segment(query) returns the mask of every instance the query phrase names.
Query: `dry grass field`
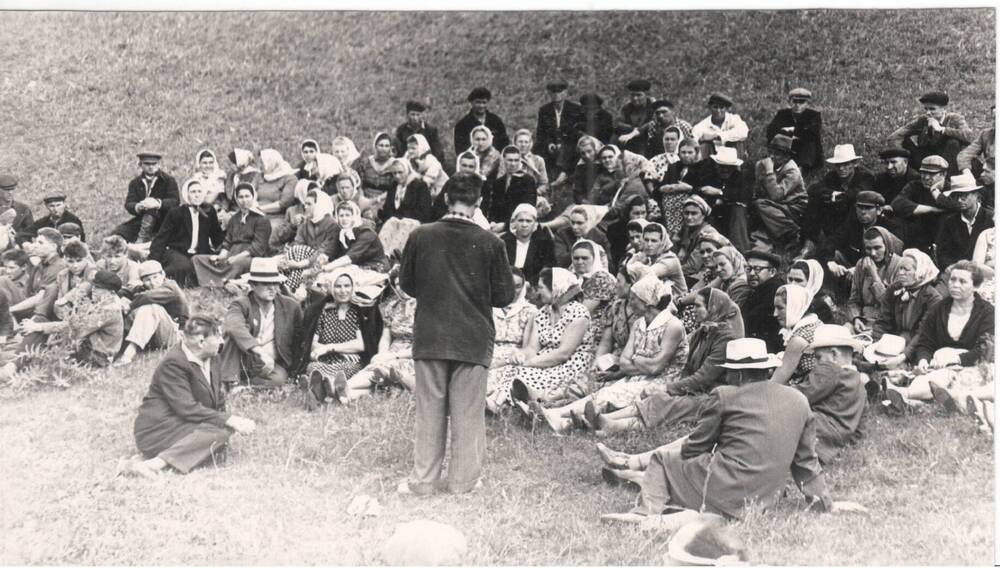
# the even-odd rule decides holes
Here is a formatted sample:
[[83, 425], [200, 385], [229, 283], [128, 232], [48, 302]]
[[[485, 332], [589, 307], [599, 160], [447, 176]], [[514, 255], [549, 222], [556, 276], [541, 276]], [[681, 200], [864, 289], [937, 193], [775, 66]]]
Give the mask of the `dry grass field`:
[[[917, 95], [931, 88], [945, 89], [975, 129], [986, 125], [993, 98], [995, 12], [983, 10], [615, 13], [365, 13], [172, 14], [0, 13], [0, 126], [0, 168], [21, 178], [20, 197], [40, 213], [43, 194], [64, 190], [96, 241], [126, 217], [121, 206], [139, 147], [161, 148], [166, 171], [185, 178], [198, 148], [275, 147], [292, 162], [301, 138], [316, 137], [327, 150], [334, 135], [347, 134], [364, 150], [374, 133], [401, 123], [403, 101], [417, 96], [433, 103], [429, 121], [439, 127], [450, 149], [451, 125], [464, 113], [467, 90], [482, 83], [494, 91], [493, 109], [513, 128], [534, 127], [534, 110], [544, 101], [544, 80], [558, 76], [569, 79], [573, 96], [596, 89], [613, 111], [625, 101], [624, 82], [640, 75], [654, 80], [654, 94], [672, 97], [685, 120], [700, 120], [709, 91], [728, 91], [752, 129], [751, 145], [761, 144], [764, 127], [792, 85], [809, 86], [825, 118], [825, 145], [852, 142], [870, 167], [883, 138], [918, 110]], [[509, 419], [492, 420], [486, 489], [468, 496], [411, 498], [396, 496], [395, 485], [409, 471], [414, 407], [409, 395], [376, 397], [353, 406], [306, 413], [296, 397], [235, 397], [232, 410], [260, 421], [254, 436], [235, 436], [227, 464], [183, 476], [168, 474], [160, 485], [133, 479], [111, 479], [117, 458], [133, 453], [132, 421], [157, 359], [146, 355], [126, 369], [113, 369], [86, 383], [20, 392], [0, 388], [0, 564], [379, 564], [378, 548], [399, 522], [423, 517], [457, 525], [470, 539], [470, 564], [659, 564], [667, 546], [665, 536], [598, 524], [598, 514], [628, 510], [636, 494], [601, 483], [593, 436], [578, 434], [560, 438]], [[835, 496], [869, 506], [869, 517], [808, 514], [794, 491], [769, 511], [753, 510], [735, 527], [746, 540], [755, 564], [987, 564], [993, 560], [993, 445], [967, 419], [926, 412], [898, 419], [869, 412], [863, 440], [826, 470]], [[662, 429], [609, 439], [609, 446], [641, 450], [669, 441], [684, 432]], [[357, 518], [345, 512], [352, 498], [363, 493], [378, 498], [385, 509], [379, 517]], [[204, 296], [199, 303], [219, 310], [223, 299]]]

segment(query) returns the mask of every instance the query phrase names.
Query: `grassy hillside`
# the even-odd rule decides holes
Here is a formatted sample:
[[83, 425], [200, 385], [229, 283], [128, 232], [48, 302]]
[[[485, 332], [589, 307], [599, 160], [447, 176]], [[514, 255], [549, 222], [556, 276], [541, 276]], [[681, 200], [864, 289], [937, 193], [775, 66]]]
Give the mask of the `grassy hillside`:
[[[164, 151], [166, 171], [185, 178], [198, 148], [276, 147], [292, 162], [303, 137], [317, 138], [327, 150], [334, 135], [347, 134], [364, 150], [374, 133], [400, 124], [405, 99], [431, 100], [430, 118], [451, 145], [451, 126], [465, 111], [469, 88], [484, 84], [494, 91], [493, 109], [513, 128], [534, 127], [535, 109], [545, 100], [544, 81], [559, 76], [570, 80], [573, 97], [594, 89], [614, 111], [625, 101], [625, 81], [640, 76], [652, 79], [655, 93], [675, 100], [681, 117], [693, 122], [705, 115], [704, 102], [712, 90], [728, 91], [752, 129], [751, 154], [790, 86], [808, 86], [825, 118], [825, 145], [851, 141], [869, 164], [885, 136], [919, 109], [915, 98], [926, 89], [945, 89], [975, 128], [985, 126], [994, 96], [994, 11], [982, 10], [599, 13], [64, 14], [0, 13], [0, 47], [7, 56], [0, 65], [0, 168], [21, 177], [19, 196], [41, 213], [41, 197], [49, 191], [65, 191], [96, 241], [124, 219], [124, 187], [136, 171], [134, 152], [147, 145]], [[90, 384], [0, 398], [0, 564], [350, 564], [378, 562], [377, 549], [398, 522], [423, 517], [455, 524], [469, 535], [471, 564], [658, 564], [666, 549], [665, 536], [598, 525], [598, 514], [628, 510], [635, 494], [601, 484], [592, 436], [557, 437], [501, 419], [491, 422], [487, 490], [470, 496], [408, 499], [395, 495], [395, 484], [409, 471], [413, 406], [409, 395], [308, 415], [292, 399], [236, 398], [232, 409], [261, 421], [254, 437], [236, 437], [226, 468], [169, 477], [162, 487], [135, 480], [107, 481], [117, 458], [135, 451], [130, 426], [156, 360], [145, 356], [128, 369], [114, 369]], [[865, 439], [827, 470], [834, 495], [870, 506], [871, 517], [834, 517], [801, 512], [802, 499], [792, 491], [773, 512], [754, 510], [736, 527], [748, 542], [754, 562], [773, 564], [985, 564], [993, 557], [993, 446], [964, 418], [942, 418], [928, 412], [903, 419], [868, 416]], [[353, 497], [363, 493], [378, 497], [386, 509], [377, 519], [356, 519], [344, 512]], [[640, 450], [671, 440], [678, 430], [612, 438], [608, 445]]]

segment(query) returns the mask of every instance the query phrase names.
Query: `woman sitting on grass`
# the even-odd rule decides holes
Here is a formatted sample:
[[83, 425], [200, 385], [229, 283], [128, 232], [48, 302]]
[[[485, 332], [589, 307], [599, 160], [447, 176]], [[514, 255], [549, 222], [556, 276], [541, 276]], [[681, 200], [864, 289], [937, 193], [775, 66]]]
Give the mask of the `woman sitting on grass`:
[[503, 380], [504, 375], [512, 370], [516, 354], [528, 347], [532, 330], [532, 324], [539, 309], [526, 300], [527, 284], [524, 273], [516, 268], [512, 268], [512, 277], [516, 291], [515, 299], [506, 307], [493, 309], [493, 319], [496, 332], [492, 364], [488, 374], [486, 407], [494, 415], [504, 403], [500, 395], [506, 396], [499, 387]]
[[296, 202], [295, 189], [299, 180], [295, 175], [295, 170], [286, 162], [278, 151], [273, 149], [262, 149], [260, 153], [262, 168], [259, 182], [256, 186], [258, 203], [260, 211], [268, 217], [272, 227], [270, 244], [271, 248], [276, 248], [285, 242], [292, 231], [285, 218], [285, 211]]
[[949, 411], [970, 412], [979, 417], [983, 416], [985, 403], [989, 402], [991, 413], [994, 387], [992, 346], [995, 329], [993, 306], [976, 293], [984, 278], [983, 271], [975, 262], [962, 260], [949, 267], [948, 288], [949, 296], [929, 310], [922, 324], [913, 349], [907, 349], [909, 362], [915, 365], [916, 376], [906, 388], [887, 383], [886, 397], [892, 409], [900, 413], [907, 409], [913, 400], [928, 401], [933, 399]]
[[594, 242], [604, 249], [605, 255], [610, 255], [610, 244], [605, 234], [598, 226], [607, 208], [589, 205], [578, 205], [571, 209], [569, 215], [569, 225], [561, 228], [553, 232], [553, 241], [555, 261], [555, 266], [566, 267], [571, 265], [572, 248], [575, 243], [581, 239], [586, 239]]
[[802, 286], [807, 289], [812, 297], [809, 312], [815, 313], [821, 322], [829, 324], [836, 323], [834, 312], [835, 305], [832, 298], [822, 288], [824, 281], [824, 274], [822, 266], [818, 261], [811, 259], [806, 260], [795, 260], [791, 265], [786, 276], [786, 283]]
[[512, 360], [515, 366], [500, 385], [495, 401], [511, 401], [516, 389], [518, 398], [522, 400], [549, 400], [562, 397], [568, 385], [585, 373], [592, 360], [593, 342], [590, 323], [591, 317], [586, 307], [577, 300], [581, 296], [580, 279], [570, 271], [558, 267], [542, 270], [536, 290], [538, 302], [543, 305], [535, 316], [527, 348], [513, 355]]
[[586, 239], [581, 239], [573, 245], [571, 253], [572, 263], [571, 267], [573, 272], [581, 281], [581, 302], [591, 313], [591, 333], [594, 338], [600, 337], [605, 327], [610, 323], [609, 316], [609, 311], [616, 286], [616, 279], [607, 270], [607, 258], [604, 250], [594, 242]]
[[653, 274], [672, 285], [672, 295], [683, 295], [688, 292], [688, 288], [679, 258], [673, 251], [673, 243], [664, 226], [657, 223], [649, 223], [644, 227], [642, 235], [643, 243], [643, 249], [632, 257], [630, 264], [641, 264], [649, 267]]
[[689, 286], [700, 278], [703, 265], [703, 258], [697, 251], [698, 244], [706, 233], [713, 233], [721, 235], [713, 226], [708, 223], [707, 218], [711, 213], [712, 209], [704, 199], [697, 195], [690, 195], [684, 200], [682, 212], [684, 219], [684, 225], [677, 235], [674, 249], [681, 264], [684, 274]]
[[294, 293], [303, 282], [305, 270], [313, 266], [319, 255], [330, 248], [330, 240], [336, 237], [336, 222], [331, 215], [332, 211], [332, 200], [328, 195], [317, 189], [315, 182], [301, 180], [296, 191], [304, 206], [306, 218], [298, 228], [294, 241], [285, 247], [284, 253], [278, 257], [278, 264], [281, 271], [288, 279], [287, 284], [289, 290]]
[[[916, 335], [928, 311], [941, 300], [941, 293], [934, 287], [940, 272], [929, 256], [917, 249], [908, 249], [903, 252], [895, 280], [886, 291], [882, 298], [880, 314], [873, 324], [873, 339], [878, 339], [885, 334], [901, 335], [909, 343]], [[903, 355], [886, 362], [885, 366], [892, 368], [902, 363], [905, 357]]]
[[364, 269], [383, 273], [388, 271], [389, 266], [382, 244], [374, 230], [362, 219], [360, 210], [354, 202], [346, 201], [337, 206], [336, 213], [337, 231], [334, 238], [330, 239], [327, 251], [318, 257], [318, 264], [323, 264], [322, 270], [327, 272], [351, 265]]
[[724, 292], [738, 305], [742, 304], [751, 290], [746, 277], [746, 260], [733, 246], [725, 246], [713, 253], [715, 278], [707, 286], [717, 288]]
[[809, 290], [801, 286], [785, 284], [776, 291], [774, 303], [774, 316], [783, 327], [780, 332], [784, 340], [785, 349], [779, 368], [773, 373], [771, 380], [783, 384], [798, 382], [806, 376], [815, 366], [815, 356], [805, 352], [806, 348], [813, 340], [813, 335], [822, 322], [814, 313], [809, 313], [812, 297]]
[[199, 182], [205, 189], [206, 196], [205, 203], [212, 203], [220, 195], [225, 195], [227, 174], [219, 167], [216, 155], [209, 149], [201, 149], [196, 156], [195, 167], [195, 171], [191, 178], [187, 182], [193, 180]]
[[319, 144], [315, 139], [307, 138], [300, 145], [300, 149], [301, 161], [295, 166], [296, 176], [299, 179], [309, 179], [314, 181], [317, 179], [316, 172], [316, 157], [320, 151]]
[[355, 169], [360, 153], [352, 140], [344, 136], [337, 136], [332, 141], [331, 152], [341, 163], [345, 172], [353, 177], [359, 177]]
[[374, 199], [385, 196], [396, 184], [390, 169], [395, 157], [393, 149], [392, 137], [388, 133], [378, 132], [375, 137], [373, 144], [373, 154], [365, 158], [357, 159], [353, 165], [361, 179], [361, 185], [364, 196], [370, 199]]
[[621, 409], [632, 405], [649, 393], [661, 391], [671, 382], [680, 377], [687, 354], [687, 343], [682, 322], [672, 313], [670, 287], [653, 275], [647, 275], [631, 286], [629, 304], [632, 310], [642, 316], [632, 325], [628, 340], [612, 372], [612, 376], [619, 378], [616, 382], [566, 406], [549, 410], [544, 409], [534, 401], [528, 403], [533, 414], [543, 417], [558, 434], [569, 430], [575, 422], [582, 422], [581, 418], [588, 403], [607, 409]]
[[202, 255], [195, 255], [192, 260], [198, 283], [201, 287], [218, 287], [224, 285], [226, 280], [238, 277], [249, 271], [252, 258], [268, 256], [271, 226], [267, 218], [259, 211], [256, 201], [256, 191], [251, 184], [241, 183], [235, 190], [236, 202], [239, 210], [229, 220], [226, 226], [225, 236], [218, 254]]

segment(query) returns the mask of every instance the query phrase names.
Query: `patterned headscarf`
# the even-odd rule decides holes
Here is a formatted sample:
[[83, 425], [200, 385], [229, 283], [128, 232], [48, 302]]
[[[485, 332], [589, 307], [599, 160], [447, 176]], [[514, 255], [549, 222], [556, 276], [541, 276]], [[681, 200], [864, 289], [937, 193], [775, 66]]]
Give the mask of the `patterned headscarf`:
[[631, 293], [648, 306], [657, 306], [664, 296], [670, 296], [671, 292], [671, 287], [653, 274], [647, 274], [634, 283], [630, 289]]
[[710, 205], [701, 197], [697, 195], [693, 195], [688, 196], [683, 203], [683, 206], [694, 205], [698, 207], [703, 213], [706, 218], [711, 214], [712, 209]]

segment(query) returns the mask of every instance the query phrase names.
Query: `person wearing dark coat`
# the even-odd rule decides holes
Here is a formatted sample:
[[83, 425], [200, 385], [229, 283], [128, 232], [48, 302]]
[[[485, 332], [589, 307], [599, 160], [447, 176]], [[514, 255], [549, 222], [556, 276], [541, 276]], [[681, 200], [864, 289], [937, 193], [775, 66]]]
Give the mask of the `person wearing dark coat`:
[[183, 206], [176, 207], [168, 212], [150, 247], [149, 258], [159, 261], [162, 265], [167, 276], [183, 287], [196, 287], [198, 282], [192, 258], [198, 254], [213, 254], [223, 242], [225, 235], [212, 206], [203, 204], [204, 196], [204, 188], [197, 181], [190, 181], [185, 185], [188, 203]]
[[891, 204], [905, 186], [912, 182], [919, 182], [920, 176], [917, 171], [909, 167], [909, 152], [902, 149], [888, 148], [880, 151], [879, 156], [886, 170], [876, 175], [873, 189], [884, 198], [890, 213], [892, 212]]
[[936, 241], [937, 264], [945, 269], [960, 260], [971, 260], [979, 235], [985, 230], [994, 226], [993, 210], [981, 204], [981, 195], [982, 186], [977, 185], [975, 178], [970, 172], [951, 178], [950, 190], [947, 195], [957, 201], [960, 209], [956, 212], [948, 215], [941, 221]]
[[743, 161], [738, 158], [735, 148], [721, 147], [699, 166], [699, 185], [695, 191], [705, 199], [712, 208], [708, 219], [711, 224], [730, 240], [738, 251], [742, 252], [750, 249], [747, 211], [752, 201], [753, 193], [753, 185], [747, 182], [746, 175], [742, 168]]
[[32, 227], [34, 223], [33, 215], [30, 208], [23, 203], [13, 198], [13, 191], [17, 188], [18, 179], [11, 175], [0, 175], [0, 213], [13, 209], [16, 214], [11, 224], [11, 228], [14, 232], [14, 239], [17, 244], [21, 244], [34, 238], [38, 231], [32, 232]]
[[930, 254], [942, 219], [948, 213], [959, 209], [957, 201], [949, 195], [950, 181], [947, 176], [948, 162], [940, 156], [928, 156], [921, 163], [919, 173], [921, 179], [906, 184], [892, 202], [893, 213], [905, 227], [906, 246], [919, 249]]
[[485, 194], [481, 206], [490, 222], [504, 224], [506, 229], [515, 209], [521, 204], [536, 205], [538, 189], [538, 180], [528, 172], [518, 150], [514, 146], [509, 146], [503, 150], [502, 158], [505, 166], [505, 175], [486, 182]]
[[863, 242], [863, 234], [868, 228], [883, 227], [902, 240], [905, 233], [900, 221], [884, 213], [885, 200], [881, 195], [873, 191], [861, 191], [855, 198], [854, 213], [848, 216], [817, 252], [816, 258], [823, 263], [833, 261], [847, 267], [855, 265], [864, 255]]
[[503, 120], [497, 115], [488, 110], [488, 105], [492, 97], [491, 91], [483, 87], [477, 87], [471, 91], [467, 98], [471, 106], [470, 112], [460, 119], [455, 125], [453, 142], [456, 156], [460, 154], [469, 148], [471, 131], [477, 126], [482, 125], [486, 126], [493, 133], [493, 147], [499, 151], [511, 144]]
[[444, 151], [437, 128], [426, 123], [425, 118], [427, 106], [417, 101], [408, 101], [406, 105], [407, 121], [400, 125], [395, 132], [395, 144], [397, 157], [405, 157], [407, 150], [407, 141], [409, 137], [418, 134], [423, 135], [429, 145], [431, 154], [435, 156], [441, 164], [447, 164], [444, 155]]
[[228, 442], [232, 432], [252, 433], [256, 424], [251, 420], [230, 414], [226, 409], [222, 379], [215, 355], [221, 342], [218, 323], [202, 316], [196, 316], [186, 323], [181, 343], [166, 354], [155, 370], [149, 389], [140, 406], [134, 425], [135, 444], [146, 460], [132, 459], [120, 471], [156, 479], [159, 471], [168, 466], [184, 474], [214, 457]]
[[388, 168], [396, 180], [396, 185], [387, 191], [384, 206], [379, 210], [378, 217], [383, 221], [393, 218], [408, 218], [415, 219], [421, 223], [432, 222], [434, 215], [433, 199], [429, 187], [412, 168], [408, 160], [400, 158], [394, 158], [395, 163]]
[[231, 217], [227, 224], [224, 239], [218, 254], [204, 255], [195, 255], [192, 259], [199, 287], [223, 286], [226, 280], [238, 277], [248, 271], [253, 258], [267, 256], [270, 251], [269, 243], [271, 232], [271, 225], [269, 219], [257, 210], [255, 199], [256, 192], [252, 185], [242, 182], [234, 192], [239, 208]]
[[116, 228], [114, 234], [121, 235], [128, 243], [141, 243], [150, 242], [169, 211], [180, 203], [177, 180], [160, 170], [161, 154], [154, 152], [145, 151], [138, 154], [142, 173], [129, 183], [124, 208], [133, 217]]
[[783, 339], [780, 332], [783, 326], [774, 315], [774, 297], [777, 291], [784, 283], [784, 279], [779, 272], [781, 258], [773, 253], [754, 250], [750, 250], [745, 255], [747, 263], [747, 280], [751, 289], [740, 307], [743, 318], [746, 337], [762, 339], [765, 343], [769, 352], [778, 352], [783, 350]]
[[853, 209], [856, 196], [861, 191], [872, 190], [874, 186], [874, 175], [859, 165], [861, 157], [856, 155], [852, 143], [835, 146], [834, 156], [826, 160], [832, 167], [821, 180], [807, 189], [808, 200], [801, 227], [803, 239], [817, 243], [822, 233], [828, 239], [846, 219]]
[[577, 128], [580, 135], [586, 134], [595, 138], [604, 144], [610, 143], [614, 132], [614, 116], [603, 107], [603, 99], [595, 93], [589, 93], [581, 96], [580, 101], [582, 109], [582, 116]]
[[579, 135], [579, 125], [584, 119], [584, 112], [582, 107], [574, 101], [566, 100], [568, 85], [564, 80], [558, 80], [549, 83], [546, 87], [551, 100], [538, 109], [533, 153], [542, 157], [545, 161], [547, 171], [551, 179], [555, 180], [564, 171], [563, 166], [572, 161], [574, 148]]
[[249, 279], [251, 290], [248, 295], [235, 300], [230, 304], [223, 322], [223, 327], [227, 338], [221, 354], [221, 374], [223, 382], [232, 383], [247, 381], [251, 386], [274, 387], [286, 382], [296, 361], [296, 349], [302, 328], [302, 309], [295, 300], [279, 293], [279, 287], [286, 279], [278, 270], [277, 264], [273, 259], [255, 258], [251, 265]]
[[509, 263], [513, 267], [521, 269], [527, 282], [533, 285], [537, 284], [539, 274], [543, 268], [552, 268], [555, 264], [554, 244], [549, 230], [538, 226], [537, 217], [537, 210], [532, 206], [524, 204], [517, 206], [511, 216], [509, 230], [502, 235], [501, 239], [504, 243]]
[[[929, 309], [917, 335], [914, 348], [906, 348], [907, 361], [915, 365], [922, 361], [932, 362], [936, 351], [947, 347], [966, 350], [958, 354], [956, 363], [966, 367], [975, 365], [983, 359], [982, 339], [995, 333], [995, 325], [994, 306], [974, 292], [968, 319], [956, 339], [949, 332], [949, 319], [956, 300], [951, 294]], [[967, 267], [961, 269], [969, 271]]]
[[793, 139], [791, 152], [795, 163], [805, 172], [809, 172], [821, 166], [824, 154], [822, 144], [822, 116], [820, 112], [807, 107], [812, 97], [811, 92], [803, 88], [794, 88], [789, 93], [790, 107], [779, 110], [766, 128], [766, 140], [772, 140], [777, 133], [788, 136]]
[[[314, 289], [309, 289], [303, 305], [303, 316], [301, 325], [302, 331], [295, 349], [296, 354], [289, 375], [296, 376], [305, 373], [307, 367], [310, 362], [310, 355], [319, 320], [330, 298], [328, 292]], [[373, 306], [351, 305], [358, 317], [358, 326], [361, 333], [364, 348], [361, 354], [361, 365], [367, 365], [377, 352], [384, 324], [377, 297]]]
[[32, 238], [37, 235], [38, 229], [45, 227], [56, 229], [61, 225], [65, 223], [73, 223], [77, 225], [81, 228], [80, 240], [85, 242], [85, 234], [83, 228], [83, 223], [80, 218], [65, 208], [66, 196], [61, 194], [47, 196], [42, 200], [49, 211], [49, 214], [34, 221], [30, 227], [28, 232]]
[[950, 99], [946, 92], [927, 92], [919, 98], [924, 113], [892, 133], [888, 138], [888, 144], [911, 151], [910, 164], [917, 167], [926, 156], [936, 155], [943, 157], [949, 164], [949, 174], [953, 175], [958, 173], [957, 157], [961, 150], [970, 144], [973, 138], [973, 132], [961, 114], [947, 111]]
[[626, 86], [630, 94], [630, 100], [621, 108], [620, 115], [614, 126], [618, 141], [617, 146], [623, 149], [645, 157], [647, 139], [642, 128], [653, 120], [653, 107], [656, 100], [648, 95], [652, 85], [648, 80], [637, 79], [629, 82]]

